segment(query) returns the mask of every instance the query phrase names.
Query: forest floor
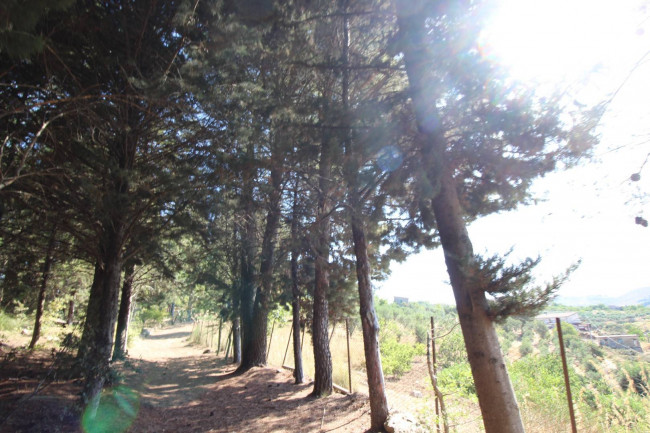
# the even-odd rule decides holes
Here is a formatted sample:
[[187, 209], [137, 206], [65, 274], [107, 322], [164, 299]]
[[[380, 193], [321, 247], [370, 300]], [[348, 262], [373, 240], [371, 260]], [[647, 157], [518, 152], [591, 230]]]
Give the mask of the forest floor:
[[309, 398], [312, 387], [311, 381], [297, 386], [290, 371], [269, 367], [253, 369], [243, 375], [233, 376], [234, 366], [216, 358], [214, 352], [204, 353], [206, 349], [189, 343], [191, 325], [182, 325], [153, 331], [150, 337], [137, 340], [129, 352], [129, 359], [116, 365], [120, 384], [106, 394], [117, 404], [100, 404], [95, 420], [84, 422], [85, 429], [80, 427], [80, 417], [74, 409], [80, 388], [79, 382], [59, 375], [58, 361], [47, 351], [26, 352], [13, 350], [6, 344], [0, 347], [0, 433], [19, 432], [113, 433], [125, 430], [130, 433], [197, 432], [214, 433], [271, 432], [275, 433], [314, 432], [358, 433], [366, 431], [370, 423], [368, 397], [362, 394], [345, 395], [337, 394], [321, 399]]

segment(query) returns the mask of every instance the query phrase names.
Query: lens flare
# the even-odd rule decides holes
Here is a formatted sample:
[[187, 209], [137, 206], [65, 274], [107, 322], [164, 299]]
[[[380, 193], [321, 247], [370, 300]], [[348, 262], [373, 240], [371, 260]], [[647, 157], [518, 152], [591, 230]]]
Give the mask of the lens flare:
[[379, 153], [377, 159], [377, 164], [379, 168], [383, 171], [387, 172], [391, 172], [399, 168], [403, 160], [403, 156], [400, 150], [396, 146], [390, 145], [383, 148]]
[[140, 399], [138, 393], [131, 389], [123, 386], [119, 386], [111, 390], [103, 393], [95, 412], [90, 404], [84, 411], [81, 422], [84, 433], [118, 433], [126, 431], [131, 425], [136, 418], [139, 408]]

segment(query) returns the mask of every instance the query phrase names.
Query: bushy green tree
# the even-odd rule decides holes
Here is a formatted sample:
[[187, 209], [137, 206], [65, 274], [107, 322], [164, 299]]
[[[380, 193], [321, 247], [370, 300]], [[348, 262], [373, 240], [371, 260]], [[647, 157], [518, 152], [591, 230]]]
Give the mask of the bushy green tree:
[[579, 115], [574, 125], [567, 125], [562, 120], [563, 109], [559, 99], [546, 99], [541, 103], [532, 90], [516, 85], [496, 66], [483, 60], [477, 47], [483, 14], [490, 3], [396, 1], [400, 45], [409, 79], [409, 90], [418, 130], [414, 138], [413, 158], [406, 157], [403, 165], [408, 171], [401, 181], [412, 188], [411, 214], [413, 220], [427, 221], [437, 229], [443, 249], [485, 426], [487, 432], [523, 432], [523, 424], [499, 346], [494, 323], [508, 315], [540, 308], [557, 288], [561, 279], [539, 289], [527, 287], [528, 273], [537, 261], [529, 259], [517, 266], [509, 266], [500, 258], [482, 258], [475, 255], [466, 226], [468, 220], [501, 210], [512, 209], [530, 198], [529, 188], [533, 179], [543, 175], [562, 163], [571, 163], [588, 152], [595, 141], [592, 132], [602, 111], [598, 110], [585, 118]]

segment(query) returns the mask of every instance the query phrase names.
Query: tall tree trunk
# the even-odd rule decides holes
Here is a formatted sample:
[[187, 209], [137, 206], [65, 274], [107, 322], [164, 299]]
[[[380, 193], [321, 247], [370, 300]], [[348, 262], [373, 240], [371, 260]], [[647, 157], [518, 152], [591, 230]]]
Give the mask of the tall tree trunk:
[[66, 326], [68, 326], [72, 325], [74, 321], [75, 309], [75, 304], [74, 297], [76, 293], [74, 290], [72, 294], [73, 298], [68, 303], [68, 307], [66, 317]]
[[112, 350], [119, 295], [120, 281], [122, 267], [121, 256], [122, 241], [123, 237], [121, 227], [111, 227], [106, 230], [102, 252], [102, 261], [96, 264], [95, 273], [88, 304], [85, 323], [78, 355], [80, 359], [85, 381], [81, 399], [86, 403], [91, 402], [96, 403], [109, 370], [109, 362]]
[[[2, 262], [2, 267], [1, 265], [0, 270], [5, 276], [4, 280], [2, 284], [0, 284], [0, 306], [2, 306], [4, 298], [4, 292], [5, 284], [7, 280], [7, 266], [8, 260], [5, 258]], [[2, 207], [2, 202], [0, 199], [0, 207]]]
[[133, 284], [135, 272], [135, 265], [133, 261], [129, 261], [125, 266], [124, 275], [124, 280], [122, 286], [121, 298], [117, 320], [116, 338], [115, 346], [113, 352], [113, 360], [117, 360], [122, 359], [126, 356], [127, 350], [128, 330], [130, 322], [131, 304], [133, 289]]
[[293, 315], [293, 367], [293, 376], [296, 380], [296, 384], [305, 382], [305, 375], [302, 365], [302, 346], [300, 340], [300, 290], [298, 286], [298, 257], [300, 254], [298, 250], [298, 182], [296, 181], [295, 189], [293, 191], [293, 203], [291, 213], [291, 308]]
[[473, 249], [465, 225], [455, 183], [450, 173], [446, 172], [440, 180], [441, 184], [441, 191], [432, 203], [444, 252], [448, 271], [454, 293], [459, 319], [483, 417], [486, 433], [519, 433], [524, 431], [517, 402], [506, 368], [494, 325], [488, 313], [489, 309], [485, 293], [472, 277], [473, 268]]
[[349, 0], [342, 0], [343, 16], [343, 45], [342, 58], [343, 67], [342, 81], [343, 125], [348, 126], [343, 131], [343, 140], [347, 163], [346, 175], [348, 189], [350, 222], [352, 233], [355, 256], [362, 328], [371, 413], [371, 431], [381, 431], [389, 415], [379, 345], [379, 325], [375, 310], [370, 279], [370, 268], [367, 251], [367, 245], [362, 213], [363, 205], [359, 191], [359, 182], [358, 175], [361, 164], [359, 155], [353, 141], [349, 121], [350, 117], [349, 96], [350, 79], [349, 68], [349, 37], [350, 31], [347, 11]]
[[291, 260], [290, 264], [291, 268], [292, 300], [292, 312], [293, 320], [292, 324], [294, 363], [294, 376], [296, 385], [304, 382], [304, 374], [302, 362], [302, 350], [300, 338], [301, 333], [300, 320], [300, 292], [298, 282], [298, 258], [299, 254], [298, 247], [298, 210], [297, 189], [297, 180], [293, 194], [291, 229]]
[[51, 266], [53, 259], [53, 255], [56, 237], [57, 227], [56, 222], [52, 228], [46, 252], [43, 268], [40, 288], [37, 303], [37, 307], [35, 317], [35, 322], [32, 337], [29, 346], [30, 350], [34, 348], [40, 337], [41, 323], [44, 310], [45, 296], [50, 275]]
[[242, 352], [242, 361], [237, 372], [243, 372], [254, 366], [266, 364], [266, 342], [268, 322], [269, 302], [269, 297], [272, 290], [274, 263], [274, 253], [281, 212], [280, 205], [282, 177], [282, 169], [277, 157], [277, 149], [272, 156], [271, 185], [266, 223], [262, 244], [260, 271], [260, 284], [256, 293], [251, 326], [250, 330], [252, 334], [250, 339], [246, 339]]
[[186, 313], [186, 320], [189, 321], [193, 321], [193, 301], [194, 301], [192, 293], [189, 294]]
[[256, 170], [254, 166], [254, 151], [253, 144], [249, 144], [247, 148], [247, 155], [248, 163], [244, 171], [241, 199], [241, 204], [244, 221], [244, 226], [240, 236], [242, 245], [240, 259], [240, 298], [241, 360], [241, 364], [237, 371], [242, 372], [255, 365], [250, 355], [252, 350], [254, 334], [254, 314], [257, 291], [255, 277], [255, 256], [257, 229], [255, 218], [254, 201], [253, 193]]
[[438, 119], [435, 105], [436, 97], [429, 85], [431, 78], [426, 72], [431, 60], [427, 47], [425, 22], [426, 14], [421, 13], [416, 4], [423, 3], [404, 0], [397, 0], [397, 8], [400, 37], [404, 44], [403, 49], [412, 98], [422, 142], [427, 148], [424, 153], [429, 153], [436, 166], [436, 183], [440, 189], [432, 202], [435, 217], [455, 298], [458, 313], [485, 427], [487, 433], [523, 433], [523, 426], [514, 392], [507, 372], [493, 323], [488, 314], [488, 306], [485, 294], [472, 277], [475, 269], [473, 250], [466, 228], [451, 165], [446, 154], [446, 141]]
[[370, 279], [370, 270], [367, 252], [367, 246], [363, 224], [360, 217], [354, 212], [351, 222], [356, 260], [356, 268], [360, 305], [360, 312], [363, 336], [371, 412], [371, 430], [378, 431], [382, 429], [388, 417], [389, 412], [385, 389], [379, 343], [379, 324], [375, 310]]
[[236, 316], [233, 321], [233, 363], [237, 364], [241, 363], [242, 358], [241, 347], [241, 335], [240, 318]]
[[314, 387], [311, 395], [317, 397], [326, 396], [331, 394], [333, 387], [331, 354], [329, 345], [328, 330], [329, 311], [328, 306], [329, 276], [330, 232], [330, 219], [331, 201], [330, 197], [331, 181], [332, 151], [331, 138], [328, 132], [324, 131], [322, 139], [319, 172], [319, 191], [316, 227], [317, 233], [314, 251], [315, 255], [315, 272], [312, 333], [315, 370]]

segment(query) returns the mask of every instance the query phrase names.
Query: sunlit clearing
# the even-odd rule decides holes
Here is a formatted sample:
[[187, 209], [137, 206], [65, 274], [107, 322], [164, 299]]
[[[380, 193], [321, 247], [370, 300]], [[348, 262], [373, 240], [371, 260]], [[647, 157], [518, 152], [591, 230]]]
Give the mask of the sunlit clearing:
[[82, 427], [85, 433], [117, 433], [126, 431], [135, 419], [139, 409], [139, 396], [135, 391], [125, 387], [118, 387], [110, 391], [103, 393], [96, 409], [90, 405], [85, 409], [82, 419]]
[[617, 57], [624, 56], [630, 42], [638, 32], [641, 19], [630, 3], [606, 0], [500, 0], [481, 36], [481, 48], [484, 55], [505, 65], [516, 79], [543, 84], [568, 84], [586, 78], [587, 74], [607, 63], [615, 62]]

